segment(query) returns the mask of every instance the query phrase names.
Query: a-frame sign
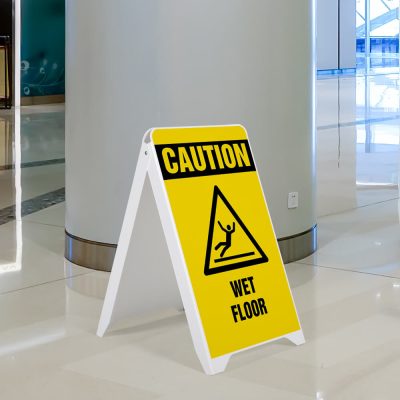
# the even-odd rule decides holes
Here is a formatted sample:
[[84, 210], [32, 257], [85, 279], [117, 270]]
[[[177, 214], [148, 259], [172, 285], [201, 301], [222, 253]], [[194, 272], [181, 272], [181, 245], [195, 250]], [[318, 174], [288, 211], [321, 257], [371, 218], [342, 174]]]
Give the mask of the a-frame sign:
[[[304, 343], [304, 338], [280, 253], [246, 131], [243, 126], [221, 126], [153, 129], [145, 135], [137, 167], [98, 329], [98, 335], [102, 337], [119, 312], [118, 308], [123, 307], [129, 311], [130, 304], [140, 304], [140, 299], [120, 285], [124, 270], [129, 269], [133, 278], [141, 266], [126, 262], [145, 178], [148, 173], [160, 216], [181, 298], [186, 314], [196, 352], [206, 374], [215, 374], [225, 369], [231, 355], [258, 345], [285, 337], [298, 345]], [[123, 304], [115, 301], [122, 291]], [[132, 314], [137, 313], [137, 308], [131, 307]]]

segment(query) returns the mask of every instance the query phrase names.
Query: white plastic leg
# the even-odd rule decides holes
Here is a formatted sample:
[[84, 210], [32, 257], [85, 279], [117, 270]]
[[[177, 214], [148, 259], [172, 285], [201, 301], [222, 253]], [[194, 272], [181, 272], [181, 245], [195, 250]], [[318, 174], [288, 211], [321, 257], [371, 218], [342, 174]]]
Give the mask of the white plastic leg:
[[294, 332], [285, 336], [286, 338], [296, 345], [301, 345], [305, 343], [305, 338], [302, 330], [300, 330], [295, 332]]

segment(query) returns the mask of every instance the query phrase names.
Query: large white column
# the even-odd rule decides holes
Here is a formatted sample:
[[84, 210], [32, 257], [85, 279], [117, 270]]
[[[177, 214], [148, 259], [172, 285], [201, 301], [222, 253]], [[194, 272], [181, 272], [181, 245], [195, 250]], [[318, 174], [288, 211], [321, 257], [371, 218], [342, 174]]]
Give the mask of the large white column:
[[[241, 123], [248, 129], [278, 238], [298, 236], [287, 241], [296, 258], [311, 251], [314, 244], [315, 209], [314, 99], [314, 17], [313, 0], [298, 0], [291, 2], [260, 0], [67, 0], [66, 109], [67, 210], [66, 229], [70, 236], [67, 242], [67, 257], [81, 263], [91, 245], [94, 252], [103, 250], [100, 243], [117, 244], [120, 229], [142, 137], [146, 130], [155, 126], [200, 125]], [[288, 192], [299, 192], [300, 206], [296, 209], [287, 209]], [[91, 263], [103, 262], [93, 253]], [[82, 242], [80, 238], [99, 243]]]

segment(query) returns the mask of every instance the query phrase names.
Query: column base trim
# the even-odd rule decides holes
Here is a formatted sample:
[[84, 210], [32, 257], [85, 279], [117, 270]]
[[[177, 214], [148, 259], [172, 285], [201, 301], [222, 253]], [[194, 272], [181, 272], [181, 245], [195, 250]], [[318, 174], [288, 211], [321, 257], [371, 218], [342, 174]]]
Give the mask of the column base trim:
[[[114, 258], [116, 253], [117, 245], [92, 241], [75, 236], [65, 231], [65, 258], [72, 263], [88, 268], [101, 271], [110, 272], [112, 268]], [[284, 263], [294, 262], [310, 255], [316, 251], [317, 247], [317, 224], [314, 227], [304, 232], [291, 236], [278, 239], [278, 242]]]
[[117, 247], [118, 245], [92, 241], [75, 236], [65, 231], [65, 258], [69, 261], [80, 266], [96, 270], [109, 272], [111, 271]]
[[300, 260], [314, 253], [317, 249], [317, 224], [308, 230], [298, 234], [278, 239], [278, 242], [280, 249], [282, 257], [284, 263], [288, 263]]

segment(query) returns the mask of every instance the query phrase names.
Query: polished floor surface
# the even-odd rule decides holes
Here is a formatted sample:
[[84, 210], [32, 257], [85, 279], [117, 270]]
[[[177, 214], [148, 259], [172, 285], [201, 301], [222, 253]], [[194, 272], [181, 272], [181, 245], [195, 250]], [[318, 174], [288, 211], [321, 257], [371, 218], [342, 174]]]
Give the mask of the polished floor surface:
[[64, 261], [64, 204], [62, 194], [64, 183], [64, 112], [62, 105], [23, 108], [20, 114], [0, 111], [0, 399], [12, 400], [33, 399], [86, 400], [119, 399], [256, 399], [377, 400], [398, 398], [400, 363], [400, 233], [399, 217], [400, 117], [399, 74], [323, 79], [317, 82], [317, 121], [319, 249], [313, 256], [286, 266], [307, 341], [305, 345], [296, 347], [285, 341], [263, 346], [233, 357], [225, 373], [211, 378], [203, 374], [194, 352], [184, 313], [170, 310], [146, 321], [131, 321], [101, 340], [95, 334], [109, 274], [90, 271]]

